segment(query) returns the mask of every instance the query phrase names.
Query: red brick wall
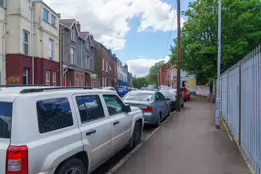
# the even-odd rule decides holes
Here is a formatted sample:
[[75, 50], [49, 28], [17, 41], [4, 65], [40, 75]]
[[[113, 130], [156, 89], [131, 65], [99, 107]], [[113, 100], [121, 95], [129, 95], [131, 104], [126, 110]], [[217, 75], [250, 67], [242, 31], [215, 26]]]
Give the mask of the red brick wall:
[[167, 65], [164, 65], [163, 68], [162, 66], [158, 72], [158, 86], [163, 85], [167, 85], [167, 80], [166, 82], [167, 78]]
[[[28, 69], [28, 83], [32, 85], [32, 61], [31, 57], [22, 55], [20, 54], [7, 54], [6, 57], [6, 78], [14, 77], [20, 80], [20, 84], [24, 83], [23, 82], [23, 75], [24, 69]], [[60, 67], [58, 62], [55, 62], [47, 59], [35, 57], [34, 62], [34, 84], [37, 85], [45, 85], [46, 83], [46, 71], [50, 71], [50, 85], [53, 85], [53, 72], [56, 72], [56, 85], [59, 86], [60, 84], [60, 78], [59, 67]]]

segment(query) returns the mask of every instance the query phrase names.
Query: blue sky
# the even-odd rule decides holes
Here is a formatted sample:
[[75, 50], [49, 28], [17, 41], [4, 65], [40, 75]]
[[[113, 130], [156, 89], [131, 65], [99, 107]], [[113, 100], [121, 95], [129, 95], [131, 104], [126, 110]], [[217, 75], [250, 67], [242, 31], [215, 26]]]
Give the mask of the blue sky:
[[[106, 46], [106, 47], [111, 49], [123, 63], [127, 63], [129, 67], [129, 71], [138, 77], [146, 75], [152, 65], [161, 60], [167, 61], [170, 53], [169, 49], [170, 45], [177, 34], [176, 7], [177, 0], [43, 0], [55, 11], [61, 14], [61, 18], [66, 19], [76, 19], [81, 25], [81, 31], [88, 31], [95, 37], [93, 38]], [[187, 10], [189, 2], [194, 0], [181, 0], [181, 10]], [[181, 22], [185, 23], [185, 18], [182, 16]], [[173, 19], [173, 26], [171, 24]]]
[[[169, 47], [169, 43], [170, 45], [172, 43], [172, 39], [176, 37], [177, 35], [177, 31], [169, 31], [161, 32], [163, 31], [155, 32], [137, 32], [139, 25], [140, 21], [137, 17], [130, 22], [130, 25], [131, 29], [126, 38], [127, 43], [126, 41], [125, 49], [118, 51], [116, 51], [117, 56], [119, 56], [123, 62], [134, 59], [142, 57], [156, 59], [161, 59], [170, 54]], [[189, 0], [181, 0], [181, 10], [185, 10], [188, 8]], [[176, 9], [176, 2], [172, 0], [171, 0], [164, 1], [168, 3], [172, 6], [172, 8]], [[170, 42], [169, 39], [169, 34], [171, 34], [170, 37]], [[169, 25], [171, 26], [171, 22]]]

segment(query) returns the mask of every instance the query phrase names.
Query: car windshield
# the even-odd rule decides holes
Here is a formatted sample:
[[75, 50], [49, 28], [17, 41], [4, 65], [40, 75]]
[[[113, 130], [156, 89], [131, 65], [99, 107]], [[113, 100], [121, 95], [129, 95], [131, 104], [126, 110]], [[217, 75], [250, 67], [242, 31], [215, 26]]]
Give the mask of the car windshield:
[[176, 95], [176, 89], [163, 89], [159, 91], [167, 98], [173, 96], [175, 93]]
[[151, 93], [131, 93], [127, 95], [123, 98], [123, 100], [130, 101], [130, 100], [133, 101], [138, 101], [149, 102], [153, 100], [153, 94]]
[[118, 90], [125, 90], [127, 88], [119, 87]]

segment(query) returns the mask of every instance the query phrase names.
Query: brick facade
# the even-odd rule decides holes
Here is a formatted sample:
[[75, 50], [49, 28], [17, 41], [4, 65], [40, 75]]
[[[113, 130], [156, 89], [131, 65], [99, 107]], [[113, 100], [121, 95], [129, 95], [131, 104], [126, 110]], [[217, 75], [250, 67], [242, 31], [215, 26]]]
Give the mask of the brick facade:
[[[13, 78], [17, 79], [19, 81], [18, 84], [32, 84], [32, 59], [31, 57], [20, 54], [7, 54], [6, 57], [6, 80]], [[43, 58], [34, 57], [34, 84], [37, 85], [46, 85], [47, 81], [46, 76], [46, 71], [50, 71], [50, 77], [49, 82], [51, 86], [56, 85], [54, 86], [59, 86], [60, 84], [60, 72], [59, 68], [60, 66], [58, 62], [53, 61]], [[27, 69], [27, 76], [25, 77], [24, 73]], [[56, 73], [56, 79], [54, 79], [55, 75]]]

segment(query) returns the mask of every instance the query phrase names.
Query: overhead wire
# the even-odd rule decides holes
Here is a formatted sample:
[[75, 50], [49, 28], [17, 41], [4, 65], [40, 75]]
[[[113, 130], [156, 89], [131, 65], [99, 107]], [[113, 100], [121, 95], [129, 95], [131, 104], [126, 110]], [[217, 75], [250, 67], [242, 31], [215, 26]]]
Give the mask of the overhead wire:
[[[169, 46], [170, 48], [170, 43], [171, 35], [173, 30], [172, 29], [174, 20], [176, 16], [174, 15], [173, 15], [170, 28], [169, 33], [167, 44], [166, 49], [164, 56], [164, 57], [169, 55], [167, 55], [169, 48], [170, 50]], [[174, 4], [174, 9], [176, 9], [176, 4]]]

